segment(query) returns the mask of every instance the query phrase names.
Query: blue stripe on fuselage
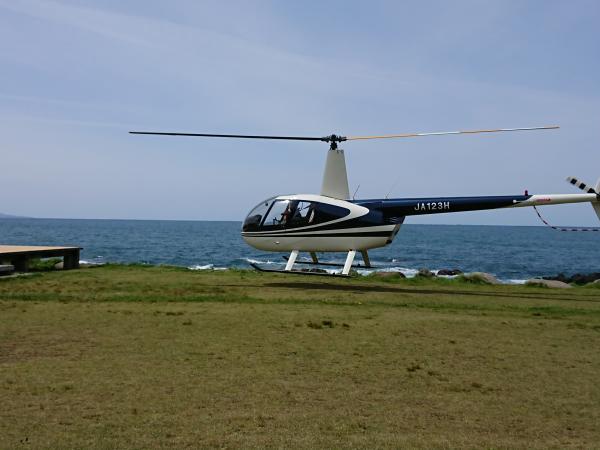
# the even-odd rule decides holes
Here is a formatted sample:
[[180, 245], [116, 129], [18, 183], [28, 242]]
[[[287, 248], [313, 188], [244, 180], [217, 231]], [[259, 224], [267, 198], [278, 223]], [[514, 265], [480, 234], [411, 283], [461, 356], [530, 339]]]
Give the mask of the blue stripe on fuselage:
[[390, 199], [375, 199], [353, 200], [352, 203], [369, 208], [371, 210], [380, 210], [386, 217], [395, 216], [402, 216], [458, 212], [492, 209], [507, 207], [517, 204], [530, 198], [530, 195], [516, 195], [514, 196], [489, 196], [467, 197], [442, 197], [420, 198]]

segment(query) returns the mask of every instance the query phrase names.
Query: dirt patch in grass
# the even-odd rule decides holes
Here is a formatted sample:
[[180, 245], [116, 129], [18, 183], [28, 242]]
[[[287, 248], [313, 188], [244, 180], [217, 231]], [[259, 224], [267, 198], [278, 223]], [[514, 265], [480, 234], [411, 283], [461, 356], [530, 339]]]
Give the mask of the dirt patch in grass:
[[45, 336], [22, 335], [11, 337], [5, 336], [0, 344], [0, 364], [7, 363], [20, 363], [41, 358], [79, 358], [85, 350], [93, 345], [91, 341], [82, 339], [78, 339], [74, 336], [68, 336], [65, 340], [65, 336]]

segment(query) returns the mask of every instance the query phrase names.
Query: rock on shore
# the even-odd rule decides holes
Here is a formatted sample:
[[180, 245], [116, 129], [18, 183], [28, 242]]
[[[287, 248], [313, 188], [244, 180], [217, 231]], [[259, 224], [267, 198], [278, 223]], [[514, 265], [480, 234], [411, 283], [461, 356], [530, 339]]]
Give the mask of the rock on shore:
[[470, 272], [472, 273], [467, 273], [460, 275], [464, 280], [472, 282], [477, 282], [481, 283], [494, 285], [498, 285], [502, 284], [497, 278], [492, 275], [488, 273], [482, 272]]
[[573, 286], [564, 282], [556, 280], [540, 279], [528, 279], [525, 284], [532, 286], [541, 286], [551, 288], [572, 288]]
[[454, 276], [459, 275], [463, 273], [460, 269], [442, 269], [437, 272], [437, 276]]
[[567, 276], [562, 273], [555, 276], [545, 277], [541, 277], [545, 280], [554, 280], [563, 282], [568, 284], [573, 283], [582, 285], [594, 282], [600, 279], [600, 272], [596, 272], [594, 273], [586, 274], [582, 274], [578, 273], [571, 276]]
[[400, 272], [374, 272], [373, 275], [374, 277], [391, 279], [395, 278], [402, 279], [407, 277], [402, 273]]
[[435, 275], [433, 272], [426, 268], [420, 268], [416, 276], [420, 277], [431, 278], [435, 277]]

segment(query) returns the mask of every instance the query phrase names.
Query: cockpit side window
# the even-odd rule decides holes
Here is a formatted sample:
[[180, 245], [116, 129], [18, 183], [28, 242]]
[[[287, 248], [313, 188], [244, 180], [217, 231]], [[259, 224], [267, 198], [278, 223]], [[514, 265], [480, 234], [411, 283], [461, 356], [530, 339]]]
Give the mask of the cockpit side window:
[[269, 230], [283, 228], [287, 227], [295, 214], [298, 201], [282, 200], [278, 200], [273, 203], [273, 205], [269, 211], [267, 216], [262, 224], [262, 230]]
[[314, 216], [313, 220], [311, 224], [315, 224], [322, 223], [338, 219], [346, 216], [350, 213], [349, 209], [333, 205], [322, 203], [315, 203], [314, 210]]
[[321, 203], [296, 200], [280, 200], [274, 202], [261, 226], [261, 230], [268, 231], [268, 230], [296, 228], [314, 225], [335, 220], [346, 216], [351, 212], [347, 208]]
[[244, 222], [243, 227], [243, 231], [247, 232], [260, 231], [266, 231], [297, 228], [315, 225], [331, 221], [345, 217], [350, 213], [349, 209], [324, 203], [304, 201], [300, 200], [274, 200], [273, 198], [264, 201], [251, 210]]

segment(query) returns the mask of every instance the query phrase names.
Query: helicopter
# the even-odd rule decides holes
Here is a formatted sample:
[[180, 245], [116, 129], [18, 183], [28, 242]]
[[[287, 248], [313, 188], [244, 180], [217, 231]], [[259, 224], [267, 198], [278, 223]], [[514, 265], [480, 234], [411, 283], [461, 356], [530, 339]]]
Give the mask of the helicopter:
[[[392, 243], [407, 216], [423, 215], [507, 208], [590, 202], [600, 220], [600, 179], [593, 188], [573, 177], [566, 178], [570, 183], [585, 192], [578, 194], [544, 194], [530, 195], [527, 191], [520, 195], [449, 197], [353, 199], [350, 195], [344, 151], [337, 145], [343, 142], [448, 135], [510, 132], [559, 129], [557, 125], [532, 127], [471, 130], [383, 135], [375, 136], [344, 136], [335, 134], [319, 137], [221, 134], [141, 131], [130, 131], [130, 134], [222, 138], [310, 141], [319, 141], [329, 144], [320, 194], [300, 194], [275, 196], [262, 201], [250, 210], [243, 223], [241, 233], [245, 242], [256, 249], [272, 252], [290, 252], [284, 270], [266, 269], [252, 262], [251, 266], [260, 271], [337, 276], [349, 276], [352, 267], [372, 268], [368, 250], [383, 247]], [[321, 262], [316, 254], [325, 252], [347, 252], [344, 264]], [[294, 270], [295, 264], [307, 264], [317, 266], [341, 266], [341, 271], [334, 273], [310, 270]], [[310, 253], [311, 260], [297, 260], [300, 252]], [[362, 256], [363, 264], [353, 265], [357, 252]]]

